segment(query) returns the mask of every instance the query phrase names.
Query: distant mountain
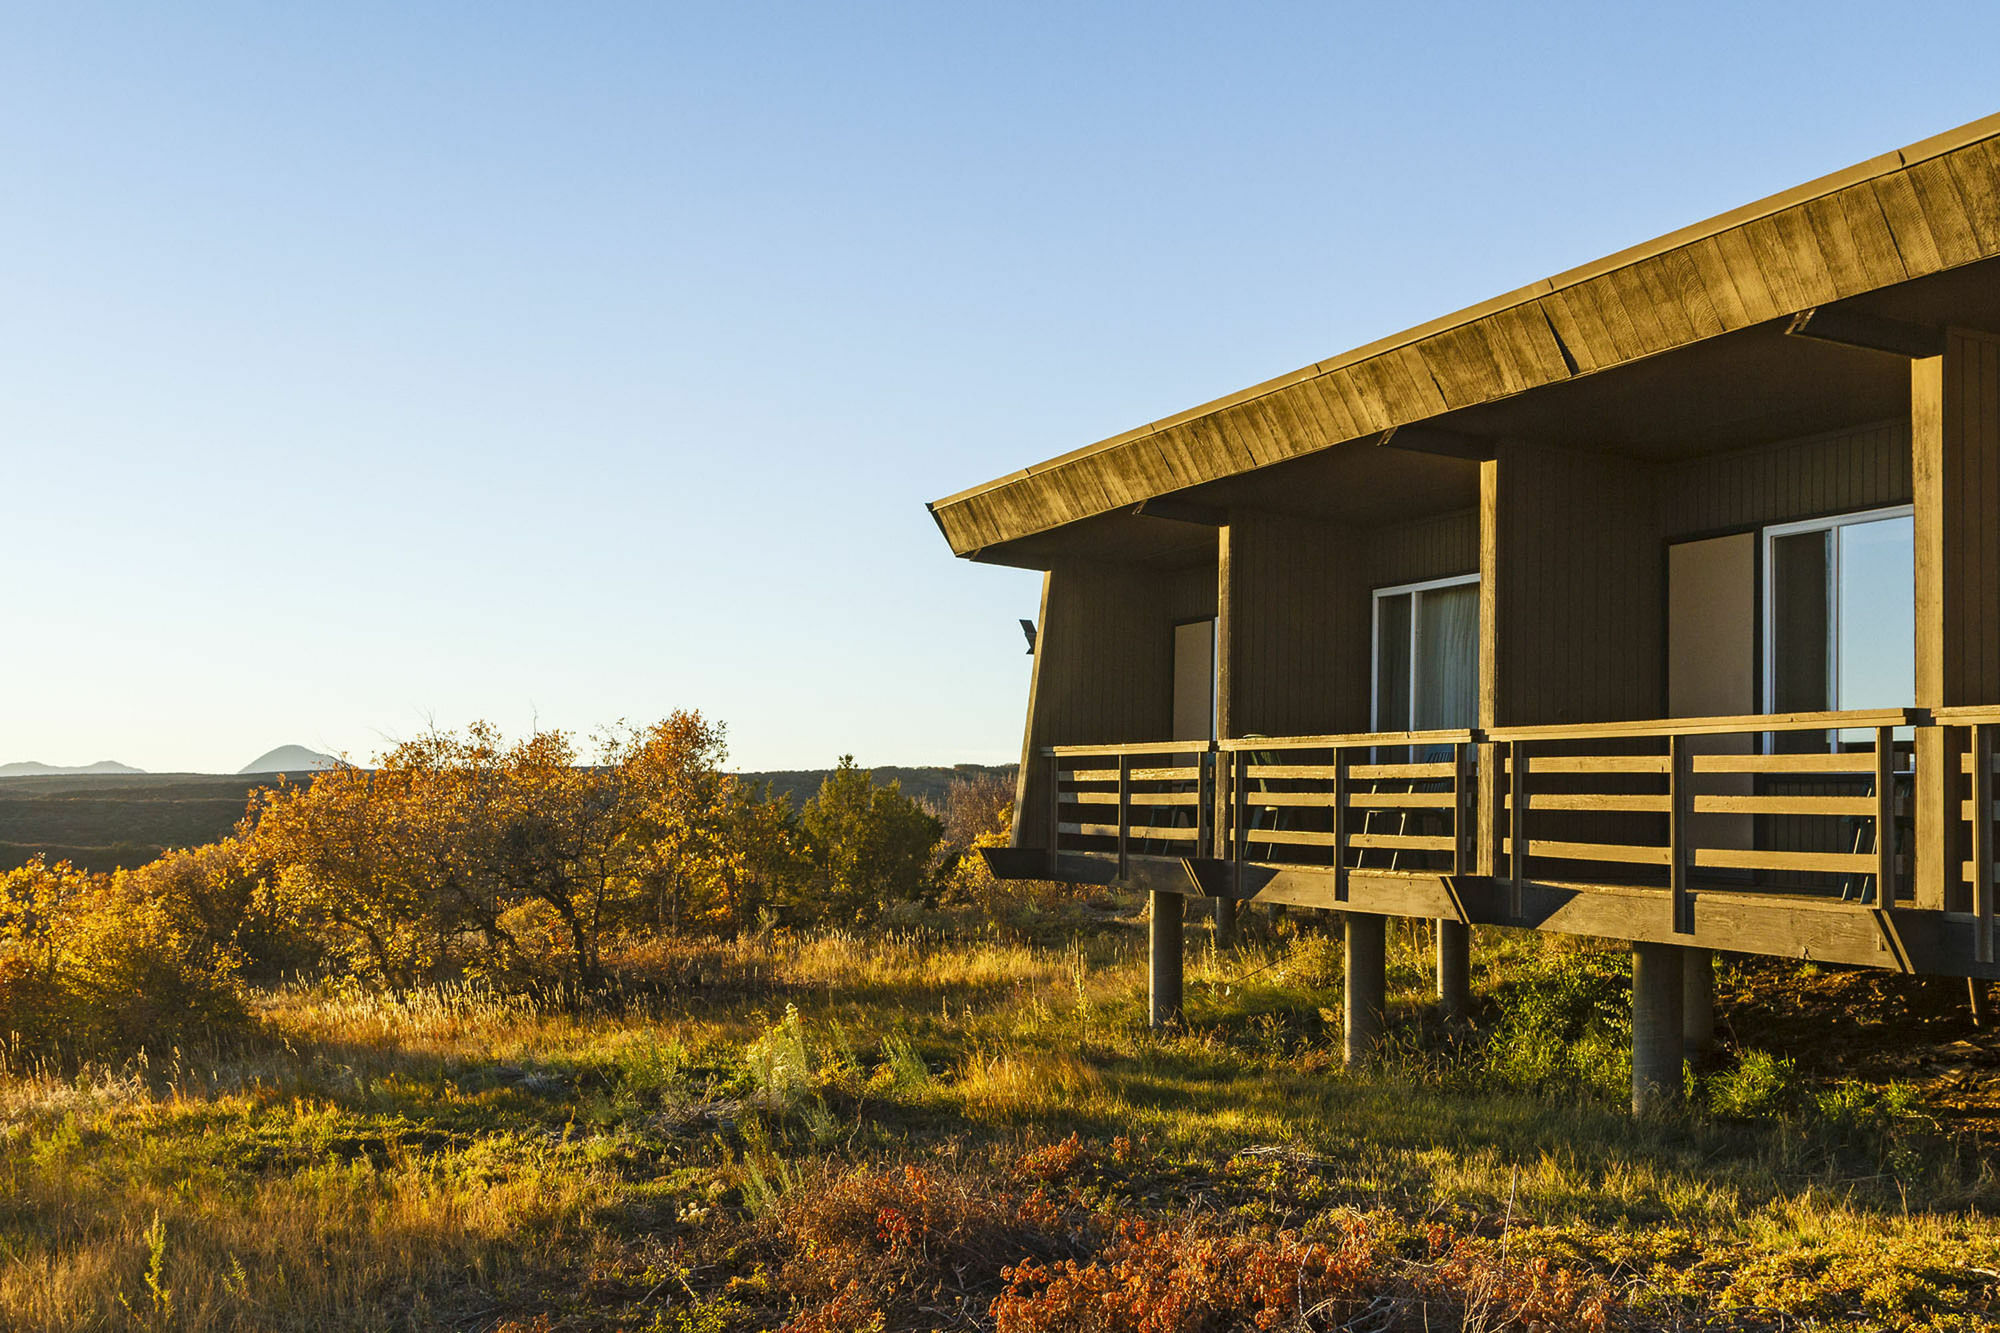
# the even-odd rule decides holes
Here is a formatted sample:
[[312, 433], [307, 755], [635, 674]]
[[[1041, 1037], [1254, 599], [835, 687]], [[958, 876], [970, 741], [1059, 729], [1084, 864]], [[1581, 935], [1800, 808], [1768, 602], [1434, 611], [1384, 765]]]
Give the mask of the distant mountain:
[[0, 765], [0, 778], [12, 777], [68, 776], [98, 774], [140, 774], [143, 770], [109, 760], [104, 760], [87, 766], [77, 767], [65, 767], [53, 766], [31, 761], [17, 762]]
[[285, 745], [269, 751], [238, 771], [242, 775], [277, 773], [316, 772], [346, 767], [341, 761], [331, 756], [296, 745]]

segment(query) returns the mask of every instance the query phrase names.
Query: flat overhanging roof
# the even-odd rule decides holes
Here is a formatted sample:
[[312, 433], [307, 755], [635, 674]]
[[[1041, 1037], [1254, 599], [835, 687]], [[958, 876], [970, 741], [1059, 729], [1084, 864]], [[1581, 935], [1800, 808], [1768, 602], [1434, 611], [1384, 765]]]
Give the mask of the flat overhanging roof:
[[[1736, 344], [1758, 348], [1784, 333], [1783, 321], [1842, 302], [1888, 317], [1937, 324], [2000, 318], [2000, 275], [1985, 265], [1965, 292], [1928, 278], [2000, 256], [2000, 116], [1996, 114], [1412, 329], [934, 502], [930, 507], [954, 553], [965, 556], [1345, 444], [1378, 441], [1383, 433], [1427, 422], [1455, 426], [1557, 417], [1622, 396], [1607, 375], [1602, 393], [1551, 393], [1549, 389], [1730, 335], [1744, 335], [1714, 349], [1725, 360]], [[1884, 393], [1861, 367], [1877, 354], [1817, 345], [1853, 366], [1858, 410]], [[1519, 410], [1473, 410], [1519, 397]]]

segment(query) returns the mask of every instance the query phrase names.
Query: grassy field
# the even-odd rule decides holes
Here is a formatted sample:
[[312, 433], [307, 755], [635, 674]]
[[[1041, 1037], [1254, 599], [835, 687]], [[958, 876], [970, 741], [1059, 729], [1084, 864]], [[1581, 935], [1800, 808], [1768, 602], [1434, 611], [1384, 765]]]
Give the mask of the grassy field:
[[[1635, 1124], [1618, 1107], [1617, 957], [1531, 937], [1481, 934], [1475, 956], [1481, 1018], [1472, 1032], [1446, 1032], [1424, 1011], [1418, 934], [1398, 936], [1391, 979], [1399, 1024], [1380, 1069], [1352, 1077], [1337, 1068], [1338, 943], [1292, 926], [1191, 958], [1186, 1028], [1156, 1035], [1142, 1026], [1142, 933], [1129, 917], [1064, 943], [1022, 944], [925, 934], [759, 939], [626, 959], [634, 983], [616, 1005], [508, 998], [465, 986], [393, 996], [353, 989], [295, 987], [261, 997], [262, 1035], [236, 1049], [161, 1051], [120, 1070], [10, 1071], [0, 1083], [6, 1189], [0, 1200], [0, 1325], [12, 1329], [830, 1330], [875, 1328], [1128, 1329], [1988, 1328], [2000, 1317], [2000, 1197], [1978, 1120], [1954, 1122], [1947, 1092], [1994, 1066], [1949, 1009], [1912, 1008], [1899, 1049], [1978, 1047], [1926, 1082], [1890, 1084], [1750, 1056], [1709, 1075], [1687, 1115]], [[1725, 976], [1733, 1013], [1753, 1016], [1778, 993], [1853, 984], [1774, 963]], [[1529, 1014], [1551, 1042], [1504, 1013]]]

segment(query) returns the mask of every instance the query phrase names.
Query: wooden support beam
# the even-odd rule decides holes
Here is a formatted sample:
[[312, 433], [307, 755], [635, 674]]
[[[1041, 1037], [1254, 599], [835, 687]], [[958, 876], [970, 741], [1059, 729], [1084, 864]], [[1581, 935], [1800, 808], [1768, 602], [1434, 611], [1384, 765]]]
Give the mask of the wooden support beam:
[[1944, 352], [1946, 333], [1941, 329], [1834, 307], [1818, 307], [1801, 312], [1792, 318], [1785, 332], [1793, 336], [1871, 350], [1913, 359], [1939, 356]]
[[1671, 945], [1634, 943], [1632, 970], [1632, 1111], [1642, 1116], [1663, 1110], [1679, 1101], [1683, 1087], [1683, 996], [1684, 966], [1681, 949]]
[[1228, 511], [1222, 507], [1170, 496], [1160, 496], [1143, 501], [1132, 507], [1131, 512], [1136, 515], [1213, 527], [1226, 527], [1229, 521]]
[[1393, 428], [1383, 433], [1375, 442], [1382, 447], [1454, 458], [1475, 462], [1485, 462], [1496, 458], [1496, 445], [1491, 438], [1428, 426], [1414, 425]]
[[1970, 856], [1972, 868], [1972, 907], [1976, 922], [1975, 959], [1982, 963], [1995, 962], [1995, 902], [1993, 822], [1993, 788], [1994, 728], [1992, 724], [1977, 724], [1972, 727], [1970, 790], [1971, 801]]
[[1368, 1064], [1386, 1030], [1386, 923], [1384, 917], [1351, 912], [1345, 914], [1344, 991], [1345, 1064], [1352, 1069]]
[[1436, 991], [1442, 1014], [1447, 1021], [1456, 1024], [1468, 1021], [1470, 1014], [1470, 994], [1469, 983], [1471, 932], [1468, 924], [1458, 920], [1439, 919], [1437, 923], [1436, 954]]
[[1180, 1022], [1183, 1010], [1184, 897], [1176, 893], [1156, 891], [1149, 894], [1149, 1024], [1156, 1029]]

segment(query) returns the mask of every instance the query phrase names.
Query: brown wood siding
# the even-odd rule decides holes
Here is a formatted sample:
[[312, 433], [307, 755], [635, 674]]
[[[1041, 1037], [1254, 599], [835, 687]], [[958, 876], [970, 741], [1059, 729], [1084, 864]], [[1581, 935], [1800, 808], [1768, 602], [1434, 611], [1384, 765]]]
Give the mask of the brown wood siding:
[[1218, 576], [1216, 566], [1210, 564], [1173, 571], [1165, 576], [1166, 595], [1168, 600], [1167, 612], [1173, 624], [1192, 620], [1214, 618], [1218, 613]]
[[1917, 461], [1918, 703], [1928, 706], [2000, 704], [2000, 337], [1952, 329], [1943, 357], [1913, 363], [1913, 423]]
[[1511, 443], [1481, 476], [1492, 492], [1482, 501], [1494, 528], [1481, 572], [1492, 593], [1483, 603], [1494, 673], [1491, 725], [1526, 725], [1623, 720], [1660, 716], [1664, 706], [1663, 672], [1664, 586], [1654, 468], [1622, 460]]
[[1475, 573], [1480, 563], [1477, 509], [1469, 509], [1371, 528], [1364, 537], [1365, 553], [1370, 587], [1383, 587]]
[[1909, 503], [1912, 497], [1910, 430], [1906, 422], [1886, 422], [1838, 432], [1699, 457], [1661, 467], [1659, 479], [1665, 536], [1669, 541], [1820, 516]]
[[1172, 638], [1175, 574], [1147, 568], [1077, 561], [1061, 564], [1045, 577], [1017, 802], [1015, 841], [1018, 846], [1045, 846], [1048, 765], [1038, 752], [1049, 745], [1139, 742], [1169, 739], [1172, 721]]
[[1312, 735], [1365, 730], [1368, 710], [1369, 586], [1351, 535], [1335, 525], [1292, 516], [1255, 511], [1235, 511], [1226, 535], [1227, 611], [1224, 617], [1224, 735]]

